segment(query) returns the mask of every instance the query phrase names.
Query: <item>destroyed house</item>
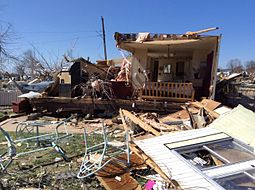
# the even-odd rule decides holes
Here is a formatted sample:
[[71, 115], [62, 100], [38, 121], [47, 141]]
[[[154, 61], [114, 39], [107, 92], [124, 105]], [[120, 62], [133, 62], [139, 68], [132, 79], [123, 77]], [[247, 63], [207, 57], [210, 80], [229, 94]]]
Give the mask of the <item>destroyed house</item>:
[[115, 38], [118, 48], [132, 53], [131, 66], [131, 81], [134, 89], [140, 91], [139, 96], [146, 100], [161, 100], [168, 101], [183, 102], [204, 97], [214, 98], [217, 72], [220, 36], [214, 36], [198, 35], [203, 32], [210, 31], [210, 29], [200, 32], [189, 32], [181, 35], [173, 34], [132, 33], [115, 33]]
[[67, 63], [69, 65], [66, 67], [64, 67], [58, 75], [57, 83], [59, 83], [59, 96], [62, 97], [77, 97], [82, 96], [86, 94], [88, 89], [86, 86], [86, 82], [87, 83], [92, 79], [98, 78], [99, 79], [104, 79], [106, 76], [106, 71], [108, 67], [105, 65], [97, 65], [90, 62], [90, 61], [83, 58], [78, 58], [72, 60]]

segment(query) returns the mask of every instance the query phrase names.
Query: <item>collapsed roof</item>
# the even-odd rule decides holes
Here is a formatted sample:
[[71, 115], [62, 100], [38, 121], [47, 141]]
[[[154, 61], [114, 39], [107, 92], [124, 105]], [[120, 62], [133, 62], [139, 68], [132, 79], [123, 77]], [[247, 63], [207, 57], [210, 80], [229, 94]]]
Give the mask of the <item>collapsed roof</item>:
[[209, 49], [210, 48], [215, 44], [215, 40], [217, 40], [218, 36], [208, 35], [200, 35], [200, 33], [207, 32], [209, 31], [219, 29], [217, 28], [210, 28], [212, 29], [208, 29], [195, 32], [188, 32], [185, 34], [168, 34], [146, 33], [120, 33], [116, 32], [114, 36], [115, 39], [118, 47], [126, 50], [132, 52], [136, 49], [160, 50], [164, 45], [163, 49], [166, 46], [171, 48], [172, 51], [173, 47], [175, 50], [182, 49], [188, 49], [186, 50], [197, 48]]

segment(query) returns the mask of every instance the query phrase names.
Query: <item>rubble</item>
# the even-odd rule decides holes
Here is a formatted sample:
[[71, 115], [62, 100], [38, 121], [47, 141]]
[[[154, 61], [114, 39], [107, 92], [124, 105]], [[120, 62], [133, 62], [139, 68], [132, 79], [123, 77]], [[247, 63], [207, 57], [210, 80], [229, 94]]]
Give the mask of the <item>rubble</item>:
[[[80, 174], [77, 176], [86, 180], [96, 177], [103, 187], [107, 189], [127, 189], [127, 184], [132, 189], [139, 189], [148, 188], [152, 184], [161, 189], [183, 189], [182, 180], [174, 178], [172, 172], [166, 172], [154, 157], [146, 151], [140, 146], [140, 142], [152, 141], [156, 138], [166, 138], [167, 135], [173, 136], [187, 132], [184, 134], [194, 133], [201, 130], [210, 131], [213, 125], [220, 119], [233, 112], [232, 110], [219, 114], [216, 109], [230, 110], [220, 103], [212, 100], [204, 99], [201, 102], [189, 102], [180, 108], [183, 110], [173, 113], [164, 115], [151, 112], [131, 112], [124, 109], [119, 109], [119, 115], [112, 120], [108, 118], [102, 128], [102, 118], [89, 119], [83, 117], [72, 119], [67, 123], [67, 127], [75, 128], [86, 129], [85, 142], [81, 144], [82, 148], [85, 144], [86, 155], [81, 159], [83, 152], [74, 157], [69, 156], [69, 159], [76, 163], [74, 168], [72, 162], [69, 167], [77, 170], [81, 164]], [[63, 159], [59, 157], [55, 157], [52, 162], [43, 163], [38, 167], [27, 168], [24, 170], [36, 170], [41, 167], [55, 166], [59, 163], [58, 167], [62, 167], [66, 168], [65, 163], [63, 166]], [[193, 165], [198, 165], [205, 166], [205, 156], [201, 157], [201, 153], [198, 151], [192, 161]], [[76, 178], [76, 173], [71, 172], [70, 174], [60, 174], [56, 177], [58, 181], [63, 179], [70, 180]], [[52, 122], [58, 122], [56, 118], [52, 117], [43, 117]], [[222, 165], [222, 160], [221, 162], [212, 157], [214, 164]], [[219, 135], [212, 138], [223, 138], [223, 136]], [[156, 151], [152, 146], [150, 151]], [[91, 141], [91, 138], [98, 141]], [[172, 147], [178, 145], [170, 145]]]
[[254, 111], [255, 111], [254, 99], [255, 93], [254, 76], [253, 72], [248, 75], [244, 72], [242, 73], [233, 73], [229, 75], [221, 77], [217, 82], [216, 89], [216, 100], [221, 102], [225, 105], [233, 108], [234, 107], [238, 106], [238, 104], [241, 104], [250, 109]]

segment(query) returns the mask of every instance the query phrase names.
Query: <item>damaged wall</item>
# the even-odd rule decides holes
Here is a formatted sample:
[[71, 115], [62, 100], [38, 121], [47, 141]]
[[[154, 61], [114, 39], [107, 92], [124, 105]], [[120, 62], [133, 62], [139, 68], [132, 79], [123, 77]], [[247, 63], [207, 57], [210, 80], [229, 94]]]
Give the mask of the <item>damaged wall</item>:
[[208, 50], [200, 49], [195, 49], [193, 52], [192, 62], [192, 66], [191, 71], [193, 74], [192, 76], [194, 77], [194, 73], [195, 71], [199, 71], [201, 65], [205, 63], [206, 65], [207, 56], [209, 53], [209, 51]]
[[[176, 53], [175, 57], [169, 58], [162, 58], [158, 59], [159, 61], [159, 65], [158, 70], [159, 68], [158, 75], [158, 82], [163, 81], [163, 82], [180, 81], [180, 80], [183, 81], [189, 80], [193, 77], [191, 75], [190, 77], [191, 64], [192, 54], [188, 52], [180, 52]], [[185, 75], [179, 76], [181, 75], [177, 73], [177, 64], [180, 64], [182, 61], [184, 65], [184, 66], [183, 74]], [[164, 72], [164, 66], [167, 66], [169, 63], [171, 66], [170, 71], [171, 69], [170, 74]], [[151, 72], [153, 72], [152, 70]]]
[[[146, 80], [145, 71], [149, 77], [149, 81], [176, 82], [193, 82], [194, 87], [198, 87], [196, 96], [197, 98], [206, 97], [214, 98], [215, 85], [216, 79], [216, 74], [218, 62], [218, 56], [220, 36], [193, 36], [195, 39], [186, 39], [187, 35], [178, 38], [168, 37], [171, 35], [166, 35], [165, 39], [156, 37], [149, 40], [147, 39], [139, 43], [132, 38], [127, 34], [121, 35], [119, 33], [116, 39], [119, 47], [133, 53], [132, 66], [132, 76], [133, 84], [137, 88], [142, 87]], [[164, 66], [170, 63], [172, 68], [168, 67], [170, 71], [164, 72]]]
[[[173, 80], [174, 74], [175, 76], [175, 71], [176, 67], [175, 64], [175, 60], [171, 59], [162, 58], [157, 60], [159, 61], [158, 68], [158, 82], [163, 81], [161, 82], [169, 81]], [[166, 66], [170, 64], [171, 66], [170, 71], [172, 72], [168, 73], [165, 73], [164, 70], [164, 66]]]
[[[166, 59], [168, 58], [162, 58], [154, 59], [159, 61], [158, 72], [158, 81], [170, 81], [174, 79], [172, 78], [176, 78], [176, 63], [179, 62], [184, 62], [184, 73], [185, 75], [184, 80], [191, 80], [195, 78], [194, 73], [198, 72], [202, 73], [202, 72], [205, 66], [206, 68], [207, 62], [207, 55], [213, 50], [211, 49], [205, 49], [207, 50], [199, 49], [195, 49], [192, 54], [187, 52], [185, 53], [178, 53], [178, 55], [174, 58]], [[147, 54], [147, 50], [143, 49], [136, 49], [133, 56], [132, 63], [132, 72], [133, 82], [139, 84], [141, 87], [145, 81], [145, 77], [143, 73], [144, 69], [148, 72], [148, 70], [153, 67], [150, 67], [149, 63], [154, 64], [153, 62], [153, 58], [148, 57]], [[171, 74], [165, 74], [163, 71], [163, 66], [170, 63], [171, 65]], [[191, 58], [188, 58], [192, 56], [191, 60], [188, 60]], [[149, 72], [153, 72], [154, 71], [149, 71]]]
[[132, 58], [131, 73], [132, 74], [133, 86], [134, 84], [138, 87], [142, 87], [145, 81], [145, 77], [143, 73], [144, 69], [145, 71], [147, 67], [147, 58], [148, 60], [147, 53], [147, 49], [136, 49]]
[[220, 47], [221, 35], [217, 37], [216, 37], [214, 46], [213, 48], [215, 53], [214, 55], [214, 59], [212, 71], [211, 78], [211, 84], [213, 88], [212, 90], [209, 98], [214, 99], [215, 97], [216, 84], [217, 80], [217, 70], [218, 66], [219, 52]]

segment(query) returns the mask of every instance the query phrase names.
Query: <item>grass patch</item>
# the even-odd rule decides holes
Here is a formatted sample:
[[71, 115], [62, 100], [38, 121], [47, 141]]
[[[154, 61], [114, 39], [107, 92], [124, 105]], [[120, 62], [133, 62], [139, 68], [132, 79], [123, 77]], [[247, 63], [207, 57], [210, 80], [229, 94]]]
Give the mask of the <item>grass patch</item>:
[[[84, 138], [83, 134], [76, 134], [68, 138], [61, 140], [57, 143], [66, 153], [67, 157], [72, 157], [78, 155], [78, 157], [74, 157], [71, 162], [66, 162], [62, 161], [58, 163], [52, 164], [48, 166], [39, 167], [35, 169], [31, 170], [31, 168], [53, 162], [57, 157], [62, 158], [60, 154], [56, 152], [53, 148], [41, 152], [33, 153], [18, 157], [18, 159], [15, 159], [12, 164], [8, 167], [7, 171], [10, 175], [0, 174], [0, 183], [6, 183], [1, 180], [3, 179], [7, 180], [6, 189], [13, 187], [17, 188], [24, 187], [29, 187], [53, 189], [59, 189], [60, 186], [62, 190], [63, 189], [81, 189], [93, 187], [92, 189], [103, 189], [99, 184], [96, 179], [87, 179], [81, 180], [73, 177], [66, 179], [57, 179], [57, 176], [64, 173], [73, 173], [76, 175], [79, 168], [81, 164], [78, 159], [82, 158], [85, 151]], [[102, 142], [102, 135], [98, 134], [94, 134], [88, 137], [88, 144], [93, 145], [97, 144]], [[28, 151], [27, 144], [22, 142], [20, 147], [16, 142], [17, 152]], [[2, 133], [0, 131], [0, 143], [6, 141]], [[16, 132], [9, 132], [10, 136], [14, 139], [16, 138]], [[3, 147], [7, 148], [7, 145], [0, 145], [0, 150], [3, 150]], [[37, 143], [34, 142], [30, 145], [34, 145]]]
[[[14, 160], [16, 164], [12, 164], [8, 169], [13, 170], [20, 169], [15, 167], [19, 165], [19, 163], [20, 163], [24, 165], [31, 165], [36, 166], [41, 164], [53, 162], [55, 158], [62, 158], [60, 154], [52, 147], [51, 148], [37, 152], [33, 153], [26, 154], [23, 156], [19, 156], [17, 160]], [[82, 155], [85, 151], [84, 136], [81, 134], [76, 134], [74, 135], [69, 137], [58, 141], [57, 144], [59, 146], [63, 149], [67, 157], [72, 157], [78, 155]], [[16, 147], [17, 153], [28, 152], [28, 151], [35, 150], [42, 147], [38, 147], [37, 144], [36, 140], [33, 141], [16, 143]], [[88, 136], [88, 142], [89, 146], [92, 146], [98, 143], [101, 143], [102, 141], [101, 135], [94, 135], [92, 136]], [[7, 145], [5, 144], [0, 145], [0, 154], [2, 154], [8, 150]], [[1, 132], [0, 135], [0, 143], [3, 142], [7, 142], [4, 136]], [[16, 138], [16, 133], [14, 132], [8, 132], [11, 137], [12, 137], [14, 141]], [[49, 147], [51, 142], [47, 141], [47, 147]]]

